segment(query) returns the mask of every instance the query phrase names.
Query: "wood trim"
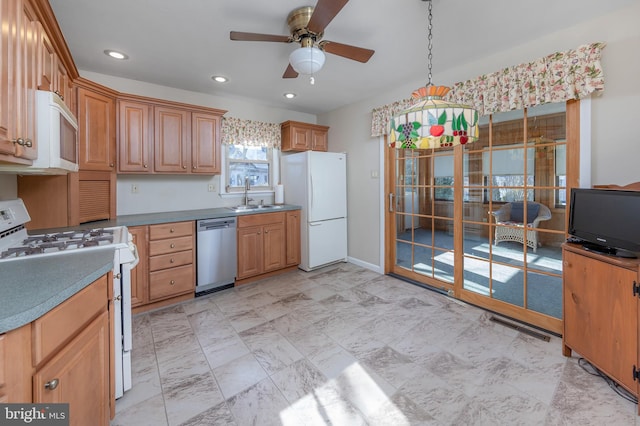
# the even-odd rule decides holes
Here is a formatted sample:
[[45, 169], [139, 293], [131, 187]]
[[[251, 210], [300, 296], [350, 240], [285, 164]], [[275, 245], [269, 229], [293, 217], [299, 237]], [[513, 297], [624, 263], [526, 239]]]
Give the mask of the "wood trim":
[[67, 45], [57, 20], [51, 7], [48, 0], [27, 0], [33, 8], [38, 21], [40, 22], [50, 38], [50, 40], [57, 54], [67, 71], [72, 81], [79, 77], [79, 73], [72, 56], [70, 50]]
[[108, 87], [104, 86], [82, 77], [79, 77], [73, 81], [73, 85], [92, 91], [97, 92], [106, 96], [114, 97], [115, 98], [121, 94], [117, 91]]
[[122, 100], [146, 103], [155, 106], [164, 106], [174, 108], [178, 108], [193, 111], [204, 112], [222, 116], [228, 111], [209, 107], [190, 104], [167, 100], [160, 99], [125, 93], [120, 93], [118, 96], [118, 100]]
[[262, 274], [245, 278], [240, 280], [236, 279], [234, 286], [238, 286], [250, 283], [274, 276], [289, 272], [294, 271], [298, 268], [296, 264], [292, 266]]
[[635, 182], [623, 186], [615, 184], [593, 185], [593, 188], [600, 189], [610, 189], [621, 190], [640, 191], [640, 182]]

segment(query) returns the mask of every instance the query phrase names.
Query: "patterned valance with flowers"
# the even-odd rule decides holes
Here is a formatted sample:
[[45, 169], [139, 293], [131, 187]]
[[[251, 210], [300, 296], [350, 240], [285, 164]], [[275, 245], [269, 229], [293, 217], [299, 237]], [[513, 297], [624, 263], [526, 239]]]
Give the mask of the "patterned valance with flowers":
[[222, 144], [235, 144], [247, 146], [259, 146], [279, 149], [281, 146], [281, 129], [279, 124], [248, 120], [244, 120], [231, 117], [223, 117], [222, 124]]
[[[604, 90], [604, 77], [600, 59], [605, 43], [599, 42], [580, 46], [576, 49], [563, 52], [557, 52], [531, 62], [509, 67], [493, 73], [479, 76], [475, 79], [454, 84], [451, 91], [445, 96], [446, 100], [471, 106], [477, 110], [480, 115], [488, 115], [494, 113], [522, 109], [542, 104], [583, 98], [595, 92]], [[415, 101], [409, 98], [373, 109], [372, 128], [372, 137], [378, 137], [389, 133], [389, 123], [392, 117], [411, 106]]]

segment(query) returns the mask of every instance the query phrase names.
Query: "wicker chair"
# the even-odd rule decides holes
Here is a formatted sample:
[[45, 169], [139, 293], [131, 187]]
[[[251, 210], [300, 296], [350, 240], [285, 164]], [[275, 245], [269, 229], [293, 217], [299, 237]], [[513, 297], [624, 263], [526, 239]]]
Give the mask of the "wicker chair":
[[516, 241], [532, 248], [534, 253], [541, 244], [538, 240], [538, 234], [537, 230], [540, 222], [552, 218], [551, 213], [548, 207], [542, 204], [534, 202], [527, 202], [527, 218], [533, 217], [533, 220], [528, 220], [526, 226], [526, 240], [525, 236], [524, 202], [512, 202], [504, 204], [498, 211], [489, 212], [496, 220], [494, 244], [496, 245], [502, 241]]

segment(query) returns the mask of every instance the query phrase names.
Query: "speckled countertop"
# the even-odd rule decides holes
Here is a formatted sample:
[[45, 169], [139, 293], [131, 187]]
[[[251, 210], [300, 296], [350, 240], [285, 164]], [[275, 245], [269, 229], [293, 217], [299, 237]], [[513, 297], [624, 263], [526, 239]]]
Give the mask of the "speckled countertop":
[[[0, 262], [0, 334], [18, 328], [40, 317], [112, 269], [114, 252], [113, 248], [104, 247], [98, 250], [77, 250], [53, 256], [38, 256], [29, 258]], [[29, 233], [36, 234], [72, 229], [83, 229], [118, 226], [139, 226], [184, 221], [238, 216], [301, 209], [298, 205], [280, 205], [274, 209], [265, 209], [236, 212], [225, 207], [216, 208], [118, 216], [116, 220], [93, 222], [75, 227], [37, 230]]]
[[18, 328], [40, 317], [78, 292], [109, 271], [113, 268], [114, 249], [105, 247], [97, 250], [80, 250], [48, 256], [46, 255], [29, 258], [0, 262], [0, 334]]

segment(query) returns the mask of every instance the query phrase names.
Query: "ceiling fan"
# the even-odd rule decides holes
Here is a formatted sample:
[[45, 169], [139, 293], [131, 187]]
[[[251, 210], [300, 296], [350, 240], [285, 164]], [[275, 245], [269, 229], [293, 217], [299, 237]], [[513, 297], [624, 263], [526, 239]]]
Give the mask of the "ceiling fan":
[[287, 19], [290, 35], [276, 35], [231, 31], [229, 39], [239, 41], [260, 41], [289, 43], [296, 42], [302, 46], [291, 53], [289, 64], [283, 74], [283, 78], [295, 78], [300, 74], [315, 74], [324, 64], [324, 52], [334, 54], [349, 59], [365, 63], [374, 55], [374, 50], [367, 49], [326, 40], [321, 41], [325, 28], [346, 4], [349, 0], [318, 0], [315, 8], [308, 6], [298, 8], [289, 13]]

